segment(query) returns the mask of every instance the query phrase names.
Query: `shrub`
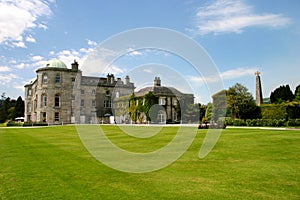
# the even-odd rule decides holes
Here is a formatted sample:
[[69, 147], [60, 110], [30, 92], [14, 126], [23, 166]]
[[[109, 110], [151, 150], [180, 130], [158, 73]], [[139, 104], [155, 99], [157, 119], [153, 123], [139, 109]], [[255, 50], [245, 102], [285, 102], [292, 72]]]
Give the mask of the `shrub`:
[[24, 124], [22, 123], [11, 121], [7, 121], [9, 122], [5, 125], [8, 127], [15, 126], [21, 126]]
[[287, 121], [287, 126], [300, 126], [300, 119], [291, 119]]
[[279, 104], [269, 104], [265, 105], [262, 105], [261, 108], [261, 113], [262, 119], [286, 119], [288, 114], [287, 113], [285, 106], [283, 104], [277, 105]]
[[246, 126], [246, 122], [244, 120], [240, 119], [234, 119], [233, 121], [233, 125], [236, 126]]
[[44, 122], [25, 122], [23, 125], [24, 127], [29, 126], [48, 126], [48, 123]]

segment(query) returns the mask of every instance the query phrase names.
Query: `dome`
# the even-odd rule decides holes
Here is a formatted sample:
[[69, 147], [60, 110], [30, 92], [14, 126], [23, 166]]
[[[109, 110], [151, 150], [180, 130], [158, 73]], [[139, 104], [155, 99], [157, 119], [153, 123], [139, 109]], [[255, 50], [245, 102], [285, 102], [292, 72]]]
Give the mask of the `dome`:
[[57, 59], [51, 59], [53, 60], [49, 60], [46, 64], [46, 67], [57, 68], [62, 68], [67, 69], [67, 66], [61, 61]]

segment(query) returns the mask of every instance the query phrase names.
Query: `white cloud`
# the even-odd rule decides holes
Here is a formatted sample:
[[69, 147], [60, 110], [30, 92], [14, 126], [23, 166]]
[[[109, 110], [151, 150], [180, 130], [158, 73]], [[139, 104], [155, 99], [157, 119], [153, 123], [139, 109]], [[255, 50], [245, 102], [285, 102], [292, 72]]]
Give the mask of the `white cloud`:
[[143, 72], [152, 74], [154, 72], [150, 69], [143, 69]]
[[23, 69], [25, 67], [25, 63], [19, 63], [21, 64], [17, 64], [16, 67], [18, 69]]
[[26, 41], [28, 42], [35, 43], [37, 41], [30, 35], [26, 37]]
[[127, 51], [130, 56], [136, 56], [141, 55], [143, 54], [139, 51], [137, 51], [132, 48], [128, 48]]
[[14, 88], [18, 90], [20, 90], [24, 92], [25, 90], [24, 85], [26, 84], [22, 84], [15, 83], [13, 84], [13, 88]]
[[255, 67], [248, 68], [250, 67], [246, 67], [242, 68], [242, 67], [240, 68], [233, 69], [223, 72], [220, 73], [219, 76], [215, 76], [201, 77], [191, 76], [189, 77], [191, 81], [199, 83], [207, 82], [208, 83], [212, 83], [216, 82], [220, 80], [219, 78], [221, 78], [223, 80], [227, 80], [239, 78], [246, 76], [253, 75], [259, 69]]
[[43, 30], [47, 30], [48, 29], [47, 25], [40, 23], [42, 24], [38, 24], [38, 28], [42, 28]]
[[87, 39], [88, 45], [93, 46], [97, 46], [97, 42]]
[[237, 33], [241, 33], [245, 28], [250, 27], [259, 26], [277, 28], [282, 27], [290, 23], [291, 21], [289, 18], [285, 17], [280, 14], [266, 13], [262, 14], [258, 14], [253, 11], [253, 7], [248, 5], [242, 0], [216, 0], [218, 1], [213, 1], [213, 3], [204, 7], [200, 7], [197, 12], [196, 17], [196, 30], [197, 34], [203, 35], [211, 33], [217, 34], [222, 33], [227, 33], [232, 32]]
[[10, 73], [11, 74], [0, 74], [0, 78], [1, 82], [0, 80], [0, 85], [5, 85], [9, 83], [14, 79], [18, 78], [18, 76], [14, 74]]
[[6, 72], [11, 71], [11, 68], [10, 68], [6, 66], [0, 66], [0, 72]]
[[[35, 28], [45, 28], [45, 25], [39, 23], [39, 18], [44, 17], [52, 16], [52, 12], [49, 6], [50, 2], [39, 0], [2, 0], [0, 3], [0, 44], [5, 44], [11, 46], [20, 47], [25, 48], [26, 46], [24, 42], [23, 37], [27, 32]], [[30, 42], [36, 41], [30, 35], [27, 37], [25, 37], [25, 41]]]
[[109, 73], [117, 74], [125, 72], [124, 71], [124, 70], [115, 65], [114, 65], [110, 63], [112, 60], [120, 55], [120, 52], [116, 52], [110, 49], [101, 48], [97, 48], [92, 50], [87, 54], [86, 55], [83, 60], [85, 62], [82, 62], [83, 72], [88, 75], [93, 75], [93, 76], [97, 75], [101, 75]]
[[39, 55], [36, 56], [32, 56], [31, 59], [33, 61], [39, 61], [45, 59], [41, 56], [37, 56]]

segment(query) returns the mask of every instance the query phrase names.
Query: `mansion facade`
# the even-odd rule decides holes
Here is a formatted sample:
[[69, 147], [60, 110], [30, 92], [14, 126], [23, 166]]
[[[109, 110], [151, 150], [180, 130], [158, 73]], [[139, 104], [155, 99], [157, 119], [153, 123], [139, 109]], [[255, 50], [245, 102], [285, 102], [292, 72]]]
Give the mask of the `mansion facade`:
[[[128, 75], [123, 82], [121, 78], [115, 78], [113, 74], [109, 74], [105, 77], [97, 77], [83, 76], [81, 70], [79, 70], [77, 61], [72, 62], [70, 70], [62, 61], [54, 59], [47, 62], [46, 66], [36, 70], [37, 77], [25, 85], [25, 122], [45, 122], [49, 124], [90, 123], [94, 124], [100, 122], [111, 122], [112, 117], [115, 123], [132, 122], [130, 114], [128, 110], [130, 105], [130, 97], [135, 96], [141, 99], [150, 91], [159, 98], [159, 105], [165, 106], [165, 112], [160, 114], [160, 122], [173, 121], [177, 121], [181, 119], [177, 114], [179, 101], [189, 103], [194, 103], [194, 98], [192, 94], [184, 94], [175, 89], [161, 86], [161, 82], [158, 76], [155, 78], [153, 87], [144, 88], [134, 94], [135, 85], [130, 80]], [[120, 110], [121, 106], [125, 108], [123, 112], [115, 112], [115, 110]]]

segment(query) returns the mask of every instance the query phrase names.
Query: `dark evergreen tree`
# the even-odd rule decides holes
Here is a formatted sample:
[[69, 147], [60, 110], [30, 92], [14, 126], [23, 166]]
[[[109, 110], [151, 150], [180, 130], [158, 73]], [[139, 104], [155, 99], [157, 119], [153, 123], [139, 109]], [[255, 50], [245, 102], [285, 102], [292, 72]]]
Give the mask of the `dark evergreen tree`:
[[24, 117], [24, 101], [23, 101], [21, 96], [19, 96], [15, 104], [14, 114], [14, 118], [19, 117]]
[[281, 86], [273, 91], [272, 93], [271, 91], [270, 99], [271, 103], [280, 103], [288, 101], [293, 101], [294, 99], [294, 95], [289, 86], [290, 85], [285, 85], [287, 86]]
[[3, 96], [2, 94], [1, 98], [2, 96], [2, 104], [0, 108], [0, 123], [4, 123], [9, 117], [9, 108], [11, 107], [10, 104], [10, 100], [9, 96], [7, 99], [5, 96], [5, 95]]
[[295, 90], [295, 94], [293, 95], [295, 95], [295, 99], [296, 101], [300, 101], [300, 85], [298, 85]]

